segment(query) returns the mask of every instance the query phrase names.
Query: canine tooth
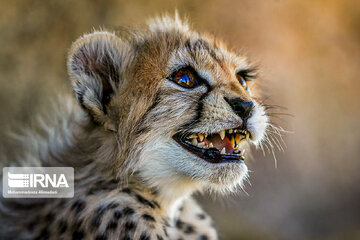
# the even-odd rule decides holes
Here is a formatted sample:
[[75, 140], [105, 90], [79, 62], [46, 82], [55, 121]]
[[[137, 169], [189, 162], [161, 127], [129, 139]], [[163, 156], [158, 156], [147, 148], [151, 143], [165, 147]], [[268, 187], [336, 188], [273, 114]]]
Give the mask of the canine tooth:
[[214, 148], [213, 143], [211, 141], [209, 145], [210, 148]]
[[219, 134], [222, 140], [224, 140], [225, 136], [225, 130], [223, 130], [219, 132]]
[[197, 140], [196, 138], [193, 138], [191, 143], [193, 144], [191, 145], [197, 146], [198, 141]]
[[208, 135], [207, 133], [204, 133], [204, 134], [205, 139]]
[[240, 143], [241, 135], [240, 134], [236, 134], [235, 136], [235, 140], [236, 144], [239, 144]]
[[226, 151], [224, 146], [220, 153], [221, 154], [226, 154]]
[[233, 133], [233, 129], [229, 129], [228, 131], [230, 134]]
[[202, 134], [198, 134], [198, 135], [200, 142], [202, 142], [204, 138], [204, 135]]

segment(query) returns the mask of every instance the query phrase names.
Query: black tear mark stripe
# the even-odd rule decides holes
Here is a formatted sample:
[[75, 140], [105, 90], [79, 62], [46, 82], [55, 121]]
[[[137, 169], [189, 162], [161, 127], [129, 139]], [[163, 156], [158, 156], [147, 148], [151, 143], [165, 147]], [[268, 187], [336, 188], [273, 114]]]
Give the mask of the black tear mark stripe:
[[148, 116], [153, 109], [155, 109], [160, 102], [160, 92], [157, 92], [155, 95], [154, 100], [152, 103], [145, 112], [138, 122], [136, 123], [137, 129], [135, 132], [136, 135], [140, 135], [149, 130], [149, 127], [147, 126], [143, 126], [145, 121], [146, 121]]
[[195, 109], [196, 114], [195, 115], [191, 120], [186, 123], [181, 127], [182, 131], [182, 132], [186, 132], [190, 129], [192, 129], [193, 125], [194, 125], [200, 122], [200, 119], [202, 115], [203, 109], [203, 99], [205, 99], [212, 90], [213, 89], [209, 86], [207, 86], [207, 92], [201, 95], [198, 101], [197, 105]]

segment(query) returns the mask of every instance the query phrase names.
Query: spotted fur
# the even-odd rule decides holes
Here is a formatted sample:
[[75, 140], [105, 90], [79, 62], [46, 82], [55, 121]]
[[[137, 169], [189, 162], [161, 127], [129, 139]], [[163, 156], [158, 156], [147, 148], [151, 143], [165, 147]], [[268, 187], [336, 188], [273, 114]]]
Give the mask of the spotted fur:
[[[234, 97], [255, 102], [253, 113], [247, 122], [254, 144], [259, 144], [263, 139], [267, 125], [267, 117], [261, 104], [256, 103], [253, 95], [241, 86], [235, 76], [235, 72], [251, 68], [246, 59], [226, 49], [224, 44], [207, 35], [201, 35], [193, 31], [189, 25], [177, 16], [156, 18], [148, 22], [147, 28], [117, 33], [98, 31], [84, 35], [73, 44], [68, 55], [68, 69], [76, 100], [68, 96], [61, 97], [50, 121], [42, 121], [44, 135], [31, 134], [20, 139], [25, 147], [22, 157], [22, 165], [39, 166], [71, 166], [75, 168], [75, 196], [71, 199], [1, 199], [0, 235], [1, 239], [168, 239], [217, 239], [217, 234], [211, 219], [190, 196], [196, 191], [226, 192], [235, 190], [247, 175], [247, 166], [243, 163], [229, 163], [211, 164], [184, 150], [172, 137], [176, 134], [186, 134], [190, 132], [201, 132], [214, 133], [241, 125], [243, 121], [232, 109], [225, 99]], [[171, 73], [185, 66], [191, 66], [206, 83], [194, 89], [184, 89], [168, 80]]]

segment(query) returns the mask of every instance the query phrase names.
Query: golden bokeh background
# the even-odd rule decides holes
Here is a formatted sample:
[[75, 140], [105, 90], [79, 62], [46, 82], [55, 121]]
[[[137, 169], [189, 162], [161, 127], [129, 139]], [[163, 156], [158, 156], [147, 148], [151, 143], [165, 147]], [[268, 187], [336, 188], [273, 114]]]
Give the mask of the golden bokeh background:
[[291, 132], [284, 137], [287, 147], [284, 152], [276, 151], [277, 165], [275, 169], [273, 155], [254, 150], [254, 159], [247, 164], [251, 170], [250, 184], [246, 184], [246, 192], [225, 198], [221, 197], [214, 199], [206, 195], [199, 197], [204, 207], [213, 217], [218, 226], [220, 239], [360, 239], [360, 79], [360, 1], [352, 0], [305, 1], [301, 0], [237, 0], [185, 0], [181, 1], [165, 0], [148, 1], [110, 0], [105, 1], [95, 0], [88, 1], [50, 0], [36, 1], [28, 0], [0, 1], [0, 123], [2, 130], [0, 134], [1, 152], [10, 155], [16, 153], [16, 145], [11, 141], [6, 132], [15, 126], [28, 126], [38, 112], [44, 111], [44, 105], [57, 94], [71, 91], [65, 68], [66, 55], [71, 42], [84, 33], [100, 27], [114, 29], [119, 26], [141, 25], [150, 17], [167, 12], [173, 13], [177, 8], [181, 16], [187, 16], [198, 31], [211, 33], [224, 40], [231, 47], [242, 51], [260, 67], [260, 78], [257, 83], [267, 99], [267, 103], [287, 107], [279, 111], [293, 116], [282, 115], [272, 120]]

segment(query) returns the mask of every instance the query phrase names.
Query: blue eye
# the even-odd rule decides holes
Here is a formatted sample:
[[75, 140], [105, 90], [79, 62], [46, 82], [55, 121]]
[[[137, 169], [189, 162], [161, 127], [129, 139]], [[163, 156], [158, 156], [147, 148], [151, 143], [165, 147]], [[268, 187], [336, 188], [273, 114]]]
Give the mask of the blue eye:
[[173, 74], [173, 76], [169, 78], [172, 81], [183, 87], [188, 88], [192, 88], [197, 86], [198, 84], [198, 82], [193, 72], [188, 69], [182, 69]]

